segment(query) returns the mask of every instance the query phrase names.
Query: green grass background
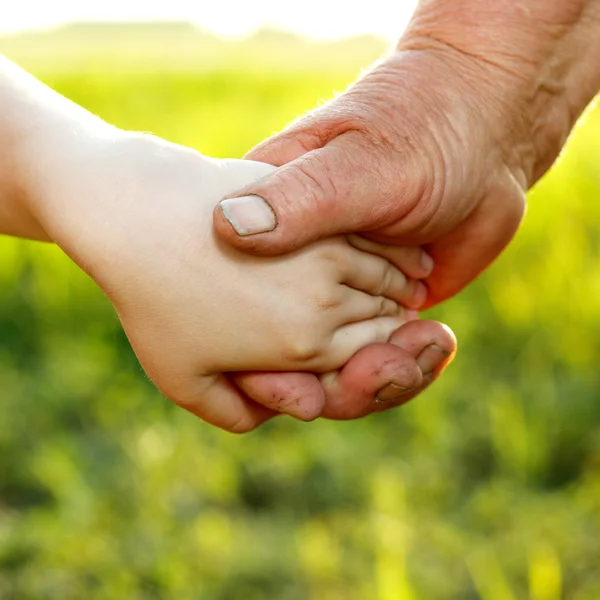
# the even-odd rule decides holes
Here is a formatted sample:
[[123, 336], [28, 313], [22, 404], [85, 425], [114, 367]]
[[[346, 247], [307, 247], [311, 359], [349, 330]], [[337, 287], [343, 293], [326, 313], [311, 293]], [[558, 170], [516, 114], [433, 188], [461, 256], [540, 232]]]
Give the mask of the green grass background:
[[[600, 113], [592, 110], [558, 165], [531, 194], [527, 219], [517, 238], [500, 260], [467, 291], [430, 314], [452, 325], [461, 343], [458, 358], [439, 383], [415, 402], [399, 410], [348, 423], [278, 420], [240, 438], [209, 427], [168, 403], [149, 384], [130, 349], [107, 299], [54, 247], [0, 237], [0, 599], [5, 600], [149, 600], [160, 599], [197, 600], [478, 600], [595, 600], [600, 596]], [[385, 48], [378, 41], [365, 39], [337, 44], [313, 44], [271, 32], [237, 44], [220, 41], [185, 27], [79, 27], [53, 33], [0, 40], [0, 50], [67, 96], [120, 127], [149, 131], [215, 156], [237, 156], [346, 85]]]

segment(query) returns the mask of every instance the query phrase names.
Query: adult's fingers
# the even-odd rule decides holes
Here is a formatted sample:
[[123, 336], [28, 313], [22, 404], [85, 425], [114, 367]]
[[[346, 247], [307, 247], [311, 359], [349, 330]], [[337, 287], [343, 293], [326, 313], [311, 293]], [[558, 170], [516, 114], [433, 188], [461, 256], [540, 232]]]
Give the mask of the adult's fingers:
[[321, 415], [326, 418], [347, 420], [360, 417], [405, 403], [419, 394], [435, 380], [452, 360], [456, 352], [456, 338], [448, 327], [433, 321], [410, 321], [397, 330], [392, 336], [389, 344], [378, 344], [369, 346], [356, 353], [340, 371], [322, 376], [321, 380], [326, 396], [326, 402]]
[[[515, 188], [511, 193], [514, 197], [512, 202], [505, 202], [504, 191], [490, 194], [480, 203], [469, 217], [444, 237], [427, 247], [428, 253], [432, 256], [435, 266], [432, 273], [426, 280], [428, 288], [427, 300], [423, 309], [429, 308], [455, 295], [471, 282], [493, 262], [512, 239], [517, 231], [525, 212], [525, 196], [519, 189]], [[514, 200], [521, 195], [521, 202]]]
[[176, 404], [208, 423], [233, 433], [245, 433], [254, 429], [278, 413], [254, 402], [240, 391], [222, 374], [209, 381], [205, 378], [200, 378], [195, 386], [187, 389], [184, 395], [178, 394], [173, 399]]
[[234, 384], [249, 397], [274, 412], [287, 414], [302, 421], [311, 421], [320, 416], [325, 404], [325, 394], [322, 386], [317, 376], [311, 373], [289, 372], [244, 372], [229, 375]]
[[[316, 376], [309, 373], [265, 373], [251, 372], [232, 375], [232, 381], [246, 394], [265, 407], [307, 421], [313, 420], [321, 414], [325, 401], [325, 397], [321, 384]], [[405, 317], [378, 317], [344, 326], [335, 332], [328, 353], [331, 364], [328, 368], [332, 368], [346, 361], [360, 349], [371, 344], [380, 344], [387, 340], [403, 321]]]
[[320, 381], [315, 375], [308, 373], [241, 373], [231, 376], [236, 385], [257, 402], [279, 413], [285, 413], [304, 421], [309, 421], [321, 416], [333, 419], [352, 419], [402, 404], [415, 397], [436, 379], [444, 368], [450, 363], [456, 353], [456, 340], [452, 332], [444, 325], [430, 321], [411, 321], [398, 329], [392, 336], [389, 344], [374, 344], [359, 350], [340, 371], [322, 376]]
[[336, 135], [344, 131], [334, 131], [326, 126], [326, 121], [319, 119], [317, 113], [311, 113], [283, 131], [264, 141], [249, 151], [244, 158], [248, 160], [260, 161], [278, 167], [293, 161], [310, 151], [323, 147]]

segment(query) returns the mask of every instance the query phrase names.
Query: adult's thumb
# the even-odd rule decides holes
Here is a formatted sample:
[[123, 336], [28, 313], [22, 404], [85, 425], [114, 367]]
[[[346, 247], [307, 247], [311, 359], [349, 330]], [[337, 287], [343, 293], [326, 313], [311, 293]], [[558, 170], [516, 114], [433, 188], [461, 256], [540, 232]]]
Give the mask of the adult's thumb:
[[[390, 215], [390, 198], [381, 173], [381, 160], [375, 147], [366, 148], [360, 131], [347, 131], [322, 147], [311, 150], [281, 167], [275, 172], [240, 190], [231, 197], [221, 201], [214, 211], [215, 228], [222, 238], [242, 250], [256, 254], [275, 255], [292, 251], [319, 239], [341, 233], [358, 232], [383, 226]], [[277, 164], [274, 150], [279, 149], [284, 156], [298, 152], [298, 143], [292, 141], [290, 145], [283, 143], [271, 147], [268, 153], [270, 162]]]

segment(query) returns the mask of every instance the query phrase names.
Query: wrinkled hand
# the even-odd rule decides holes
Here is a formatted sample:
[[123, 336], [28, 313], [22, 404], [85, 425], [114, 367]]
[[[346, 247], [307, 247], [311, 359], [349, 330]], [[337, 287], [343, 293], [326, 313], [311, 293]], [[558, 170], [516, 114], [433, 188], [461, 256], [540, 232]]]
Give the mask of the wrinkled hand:
[[[440, 50], [400, 51], [384, 61], [343, 94], [253, 150], [247, 158], [285, 166], [274, 175], [238, 192], [237, 196], [249, 196], [245, 203], [225, 201], [215, 213], [215, 226], [222, 237], [236, 247], [255, 254], [270, 255], [288, 252], [314, 240], [340, 233], [363, 232], [366, 236], [389, 244], [422, 244], [435, 261], [435, 268], [426, 280], [429, 292], [426, 308], [456, 294], [490, 264], [513, 237], [524, 213], [526, 181], [514, 153], [510, 131], [502, 131], [507, 121], [496, 122], [503, 112], [499, 101], [483, 93], [489, 90], [489, 82], [477, 85], [477, 78], [485, 75], [463, 60], [452, 60]], [[263, 221], [243, 222], [251, 210], [263, 203], [262, 197], [273, 211], [262, 211]], [[239, 236], [232, 225], [243, 232]]]
[[[274, 175], [237, 192], [235, 201], [225, 200], [215, 212], [215, 227], [224, 240], [247, 252], [266, 255], [284, 253], [320, 238], [343, 232], [360, 232], [375, 240], [398, 245], [423, 245], [436, 264], [427, 280], [428, 298], [423, 307], [433, 306], [461, 290], [494, 260], [515, 234], [525, 210], [525, 192], [552, 165], [580, 114], [600, 87], [599, 46], [600, 0], [572, 2], [531, 0], [517, 10], [508, 2], [422, 0], [396, 51], [338, 98], [303, 118], [250, 153], [249, 158], [285, 166]], [[334, 395], [346, 385], [349, 395], [345, 415], [355, 415], [356, 388], [350, 393], [353, 383], [362, 386], [365, 395], [372, 394], [372, 348], [364, 348], [340, 372]], [[330, 405], [341, 407], [324, 380], [327, 402], [323, 413], [331, 416]], [[261, 393], [266, 394], [275, 381], [263, 375]], [[411, 323], [406, 337], [414, 337], [424, 325]], [[441, 334], [442, 329], [431, 329], [431, 334]], [[305, 381], [307, 392], [314, 382]]]
[[[398, 51], [331, 103], [315, 111], [249, 153], [248, 157], [281, 166], [276, 174], [237, 192], [248, 200], [225, 201], [215, 213], [215, 226], [220, 235], [233, 245], [248, 252], [266, 255], [284, 253], [318, 239], [340, 233], [361, 232], [367, 237], [391, 244], [421, 244], [434, 259], [435, 267], [426, 280], [429, 292], [425, 307], [435, 305], [460, 291], [494, 260], [513, 237], [524, 214], [526, 189], [532, 173], [526, 173], [520, 152], [527, 152], [515, 129], [518, 119], [509, 112], [509, 103], [494, 95], [492, 72], [460, 56], [450, 60], [450, 52], [428, 49]], [[357, 355], [340, 376], [343, 380], [365, 365], [367, 358]], [[257, 206], [264, 220], [242, 220]], [[427, 324], [432, 334], [437, 334], [433, 324]], [[411, 333], [416, 333], [418, 325], [411, 325]], [[355, 409], [345, 406], [351, 416]], [[264, 200], [271, 209], [264, 210]], [[333, 403], [342, 406], [337, 398]]]

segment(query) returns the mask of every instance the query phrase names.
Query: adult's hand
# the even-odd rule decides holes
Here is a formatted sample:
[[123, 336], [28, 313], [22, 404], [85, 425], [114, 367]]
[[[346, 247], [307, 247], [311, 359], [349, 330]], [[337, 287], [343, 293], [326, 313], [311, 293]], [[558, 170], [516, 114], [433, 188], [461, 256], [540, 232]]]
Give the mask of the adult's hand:
[[[491, 0], [423, 0], [396, 50], [335, 100], [302, 118], [280, 134], [254, 149], [247, 157], [283, 167], [273, 174], [221, 203], [215, 214], [215, 228], [225, 241], [245, 251], [265, 255], [286, 253], [317, 239], [340, 233], [361, 232], [372, 239], [398, 245], [423, 245], [436, 264], [428, 280], [427, 308], [457, 293], [492, 262], [513, 237], [524, 214], [526, 190], [551, 166], [576, 120], [600, 86], [600, 0], [525, 0], [518, 2]], [[340, 375], [350, 381], [367, 361], [358, 354]], [[274, 375], [263, 375], [259, 381], [262, 396], [274, 385]], [[370, 389], [363, 369], [363, 389]]]
[[520, 2], [431, 0], [423, 1], [397, 50], [336, 99], [303, 118], [250, 153], [248, 158], [286, 166], [273, 175], [239, 192], [234, 200], [224, 200], [215, 213], [215, 226], [221, 237], [237, 247], [255, 254], [281, 254], [302, 246], [316, 239], [339, 233], [358, 232], [389, 244], [424, 244], [436, 265], [429, 279], [429, 307], [455, 294], [486, 268], [512, 238], [523, 216], [526, 191], [554, 161], [575, 121], [600, 86], [600, 0], [525, 0]]

